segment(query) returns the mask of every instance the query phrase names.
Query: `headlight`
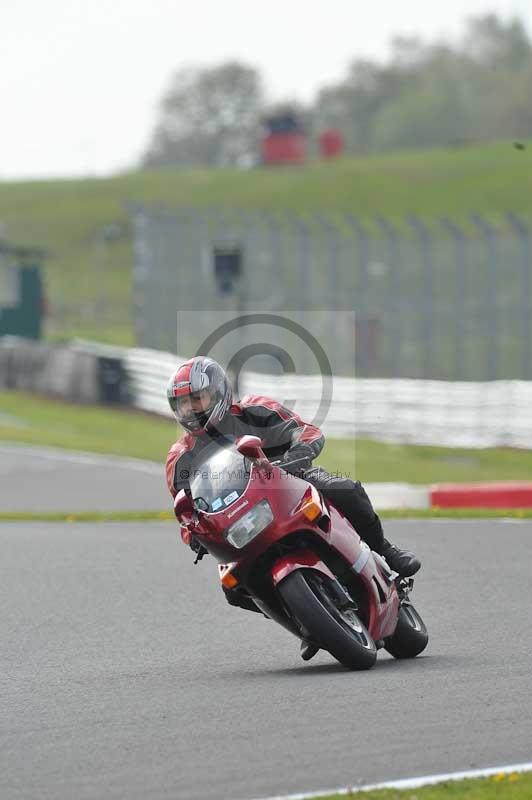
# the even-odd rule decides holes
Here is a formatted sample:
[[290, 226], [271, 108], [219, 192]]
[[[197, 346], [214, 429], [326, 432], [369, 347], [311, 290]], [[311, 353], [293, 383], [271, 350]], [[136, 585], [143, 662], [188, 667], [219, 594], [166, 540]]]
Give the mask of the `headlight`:
[[238, 520], [230, 526], [225, 535], [227, 541], [236, 548], [241, 549], [266, 528], [273, 521], [273, 514], [270, 506], [267, 500], [262, 500], [254, 506]]

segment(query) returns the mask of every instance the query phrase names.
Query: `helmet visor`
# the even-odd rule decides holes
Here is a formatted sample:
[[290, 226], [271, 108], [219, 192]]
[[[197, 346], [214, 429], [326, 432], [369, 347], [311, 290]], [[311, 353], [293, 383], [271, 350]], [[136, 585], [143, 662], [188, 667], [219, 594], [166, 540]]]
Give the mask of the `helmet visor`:
[[203, 426], [211, 411], [214, 404], [214, 400], [208, 390], [203, 390], [193, 393], [189, 393], [176, 397], [168, 397], [170, 406], [179, 422], [189, 429], [197, 429]]

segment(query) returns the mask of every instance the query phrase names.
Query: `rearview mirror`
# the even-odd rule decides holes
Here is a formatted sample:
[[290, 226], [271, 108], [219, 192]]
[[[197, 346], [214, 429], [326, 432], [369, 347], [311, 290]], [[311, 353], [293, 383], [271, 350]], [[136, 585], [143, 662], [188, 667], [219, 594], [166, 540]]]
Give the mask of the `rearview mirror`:
[[178, 493], [175, 499], [174, 504], [174, 513], [178, 518], [184, 514], [193, 512], [193, 505], [192, 498], [186, 492], [183, 488]]
[[236, 442], [236, 449], [245, 457], [251, 459], [259, 459], [263, 457], [262, 448], [262, 441], [259, 437], [251, 435], [245, 435]]

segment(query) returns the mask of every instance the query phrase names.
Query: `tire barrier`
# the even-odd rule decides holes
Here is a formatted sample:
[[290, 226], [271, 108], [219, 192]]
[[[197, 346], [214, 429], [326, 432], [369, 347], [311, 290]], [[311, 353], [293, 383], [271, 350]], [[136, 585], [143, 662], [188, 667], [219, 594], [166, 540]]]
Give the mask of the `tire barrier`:
[[77, 403], [115, 405], [130, 405], [132, 400], [127, 371], [121, 354], [100, 354], [98, 350], [76, 345], [57, 345], [13, 337], [1, 337], [0, 342], [0, 389], [13, 389], [47, 395]]

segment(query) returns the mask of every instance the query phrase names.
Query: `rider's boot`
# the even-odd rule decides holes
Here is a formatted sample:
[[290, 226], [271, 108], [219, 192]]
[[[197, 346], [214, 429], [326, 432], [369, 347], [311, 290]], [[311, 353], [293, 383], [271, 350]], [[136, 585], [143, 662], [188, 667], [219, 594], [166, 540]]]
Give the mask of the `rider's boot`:
[[361, 525], [353, 524], [361, 537], [366, 541], [370, 548], [384, 557], [391, 568], [402, 577], [409, 577], [415, 574], [420, 568], [421, 564], [418, 558], [411, 552], [406, 550], [402, 550], [385, 539], [381, 521], [376, 513], [373, 520], [370, 524]]
[[391, 543], [386, 539], [384, 539], [382, 548], [380, 553], [386, 560], [391, 569], [398, 573], [402, 577], [409, 577], [417, 573], [421, 566], [420, 560], [410, 551], [401, 549]]

